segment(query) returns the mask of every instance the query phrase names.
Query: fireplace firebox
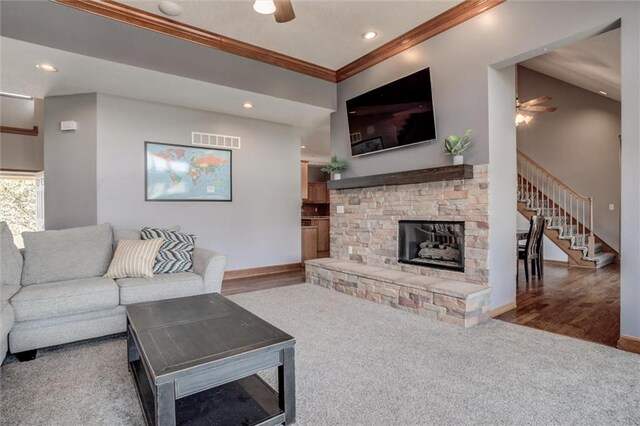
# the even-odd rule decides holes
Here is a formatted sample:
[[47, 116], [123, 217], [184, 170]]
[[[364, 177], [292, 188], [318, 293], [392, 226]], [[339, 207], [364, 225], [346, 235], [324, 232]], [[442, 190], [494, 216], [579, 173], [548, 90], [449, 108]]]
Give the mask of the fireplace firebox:
[[399, 222], [398, 243], [398, 262], [422, 266], [460, 271], [464, 271], [464, 222], [448, 221], [403, 220]]

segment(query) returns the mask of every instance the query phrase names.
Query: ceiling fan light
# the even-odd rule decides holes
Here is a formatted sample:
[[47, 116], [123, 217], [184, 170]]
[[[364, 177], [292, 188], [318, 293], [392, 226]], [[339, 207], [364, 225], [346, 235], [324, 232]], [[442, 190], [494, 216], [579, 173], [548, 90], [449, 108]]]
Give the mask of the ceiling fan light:
[[253, 9], [258, 13], [267, 15], [272, 14], [276, 11], [276, 8], [274, 3], [273, 0], [257, 0], [254, 2]]
[[515, 125], [518, 126], [521, 124], [528, 124], [533, 118], [534, 117], [521, 113], [517, 113], [515, 117]]

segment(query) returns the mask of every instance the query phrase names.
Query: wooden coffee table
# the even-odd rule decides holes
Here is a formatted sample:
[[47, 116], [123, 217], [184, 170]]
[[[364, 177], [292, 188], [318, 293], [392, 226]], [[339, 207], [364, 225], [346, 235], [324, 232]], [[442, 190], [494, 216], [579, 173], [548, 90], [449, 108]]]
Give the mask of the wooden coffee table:
[[[127, 305], [128, 361], [147, 424], [160, 426], [180, 424], [202, 425], [263, 425], [290, 424], [295, 421], [295, 407], [294, 338], [222, 296], [216, 293], [167, 300]], [[278, 392], [274, 390], [255, 373], [273, 367], [278, 367]]]

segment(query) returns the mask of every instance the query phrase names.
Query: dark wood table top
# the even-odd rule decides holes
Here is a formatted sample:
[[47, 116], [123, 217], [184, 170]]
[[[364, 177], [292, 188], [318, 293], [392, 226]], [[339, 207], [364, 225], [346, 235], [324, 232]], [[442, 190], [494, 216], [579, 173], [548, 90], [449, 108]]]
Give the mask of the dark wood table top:
[[248, 352], [286, 343], [292, 347], [295, 343], [294, 338], [219, 294], [212, 293], [181, 298], [133, 304], [127, 306], [127, 314], [130, 326], [137, 338], [141, 355], [147, 360], [151, 375], [155, 378], [228, 358]]

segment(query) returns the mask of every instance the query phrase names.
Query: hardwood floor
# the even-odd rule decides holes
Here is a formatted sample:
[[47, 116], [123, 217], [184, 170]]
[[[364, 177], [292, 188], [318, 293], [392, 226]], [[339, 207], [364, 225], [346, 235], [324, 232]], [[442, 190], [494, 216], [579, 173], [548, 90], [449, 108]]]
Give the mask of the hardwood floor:
[[298, 270], [272, 274], [254, 277], [240, 278], [229, 280], [224, 280], [222, 286], [222, 294], [226, 296], [235, 294], [286, 286], [291, 285], [300, 284], [305, 282], [305, 273], [303, 268]]
[[522, 261], [520, 263], [519, 280], [517, 284], [517, 308], [495, 318], [505, 321], [615, 347], [619, 338], [620, 322], [620, 273], [618, 264], [613, 264], [598, 270], [582, 268], [570, 268], [563, 265], [545, 264], [543, 279], [532, 278], [526, 285]]

